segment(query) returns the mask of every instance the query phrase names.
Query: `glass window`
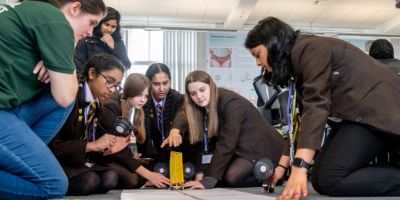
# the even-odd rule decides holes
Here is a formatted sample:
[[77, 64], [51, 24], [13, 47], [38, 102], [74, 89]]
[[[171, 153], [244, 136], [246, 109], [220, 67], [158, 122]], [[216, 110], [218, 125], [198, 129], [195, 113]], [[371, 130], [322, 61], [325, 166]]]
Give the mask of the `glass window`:
[[131, 67], [128, 73], [145, 73], [149, 65], [155, 62], [163, 62], [163, 31], [147, 31], [143, 29], [127, 29], [127, 43], [125, 43], [127, 46], [128, 55], [132, 63]]

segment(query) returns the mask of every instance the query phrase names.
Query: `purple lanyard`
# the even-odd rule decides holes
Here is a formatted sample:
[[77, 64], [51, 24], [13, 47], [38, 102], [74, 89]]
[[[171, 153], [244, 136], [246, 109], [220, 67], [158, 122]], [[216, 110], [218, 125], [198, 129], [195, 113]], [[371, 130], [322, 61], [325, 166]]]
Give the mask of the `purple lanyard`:
[[295, 98], [294, 95], [296, 95], [295, 90], [294, 81], [293, 76], [290, 80], [289, 92], [287, 104], [287, 122], [288, 126], [287, 135], [290, 141], [290, 158], [291, 162], [293, 161], [294, 157], [294, 138], [295, 140], [293, 133], [294, 129], [293, 127], [295, 124], [294, 119], [291, 118], [292, 113], [293, 109], [296, 109], [295, 103], [296, 103], [294, 99]]
[[207, 111], [204, 116], [204, 134], [203, 138], [204, 148], [204, 152], [207, 153], [208, 151], [208, 116], [207, 118], [208, 114]]
[[[158, 103], [156, 104], [157, 120], [157, 125], [158, 129], [160, 132], [162, 137], [162, 141], [166, 140], [165, 139], [164, 124], [163, 125], [164, 121], [163, 114], [165, 99], [163, 99], [162, 102], [163, 106], [162, 106]], [[160, 108], [161, 106], [161, 110]]]
[[[89, 117], [88, 115], [90, 108], [92, 103], [95, 103], [96, 102], [92, 102], [90, 105], [85, 107], [84, 117], [85, 121], [86, 135], [88, 141], [89, 141], [89, 137], [87, 137], [89, 132], [90, 127], [92, 130], [92, 141], [94, 141], [96, 140], [95, 135], [95, 129], [94, 122], [95, 124], [95, 119], [92, 119], [91, 124], [92, 125], [89, 125], [88, 118]], [[84, 99], [86, 102], [86, 83], [84, 80], [83, 85], [83, 91]]]

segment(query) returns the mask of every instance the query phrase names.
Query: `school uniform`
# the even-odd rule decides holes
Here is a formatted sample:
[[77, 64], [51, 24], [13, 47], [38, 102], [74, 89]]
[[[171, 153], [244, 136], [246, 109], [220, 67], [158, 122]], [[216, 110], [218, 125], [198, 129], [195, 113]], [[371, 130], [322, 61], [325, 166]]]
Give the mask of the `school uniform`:
[[[232, 159], [237, 156], [245, 159], [253, 163], [260, 159], [270, 159], [276, 167], [278, 163], [283, 150], [284, 144], [283, 138], [262, 116], [255, 106], [248, 100], [234, 92], [223, 88], [218, 88], [219, 97], [217, 107], [218, 117], [219, 123], [217, 136], [211, 139], [210, 145], [213, 150], [213, 155], [209, 164], [208, 169], [204, 172], [204, 176], [210, 176], [217, 180], [221, 180]], [[176, 117], [173, 124], [173, 128], [178, 128], [181, 132], [185, 132], [188, 128], [187, 119], [183, 113], [179, 113]], [[198, 149], [202, 149], [205, 141], [201, 140], [196, 144]], [[199, 153], [197, 157], [199, 160]]]
[[[138, 152], [142, 153], [142, 157], [149, 157], [155, 159], [156, 162], [160, 161], [165, 162], [169, 162], [169, 147], [163, 148], [160, 147], [163, 141], [163, 137], [167, 138], [170, 130], [172, 122], [176, 114], [183, 104], [184, 96], [175, 90], [171, 89], [162, 103], [162, 109], [161, 116], [156, 116], [158, 115], [156, 107], [157, 103], [154, 98], [149, 98], [146, 104], [143, 108], [145, 115], [146, 141], [142, 144], [138, 144]], [[161, 117], [162, 121], [162, 127], [157, 123], [158, 117]]]
[[[123, 165], [129, 167], [130, 170], [134, 171], [140, 165], [135, 161], [133, 161], [128, 164], [124, 159], [118, 159], [120, 155], [112, 155], [104, 156], [102, 152], [90, 152], [86, 153], [86, 147], [88, 142], [91, 142], [102, 135], [96, 134], [96, 131], [91, 128], [92, 124], [89, 124], [85, 123], [85, 109], [91, 102], [87, 102], [85, 99], [84, 88], [79, 87], [78, 93], [74, 107], [69, 117], [63, 127], [51, 142], [49, 146], [60, 163], [68, 177], [70, 178], [88, 171], [103, 171], [110, 170], [109, 164], [115, 162], [116, 160], [120, 161], [122, 160]], [[99, 116], [101, 108], [98, 105], [94, 116], [93, 123], [96, 123]], [[129, 152], [116, 153], [121, 154], [128, 158]], [[89, 133], [85, 134], [88, 129]], [[96, 128], [97, 125], [93, 124]]]
[[[344, 41], [338, 39], [308, 35], [301, 35], [296, 40], [291, 51], [291, 58], [296, 86], [302, 107], [300, 129], [298, 139], [297, 148], [307, 148], [321, 151], [315, 161], [312, 176], [312, 182], [315, 189], [322, 194], [341, 196], [353, 196], [400, 195], [399, 183], [400, 176], [398, 169], [390, 167], [374, 168], [367, 164], [384, 148], [388, 146], [398, 146], [398, 140], [400, 133], [400, 105], [400, 78], [386, 66], [363, 52], [356, 47]], [[327, 121], [336, 122], [337, 128], [326, 139], [327, 143], [321, 148], [321, 143], [323, 135], [323, 130]], [[389, 181], [387, 177], [391, 177]]]

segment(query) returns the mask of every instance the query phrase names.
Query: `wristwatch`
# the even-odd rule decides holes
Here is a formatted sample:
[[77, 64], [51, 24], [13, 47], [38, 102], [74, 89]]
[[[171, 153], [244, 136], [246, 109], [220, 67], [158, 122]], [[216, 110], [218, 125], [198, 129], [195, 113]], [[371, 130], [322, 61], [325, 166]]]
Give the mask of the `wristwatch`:
[[292, 165], [300, 168], [304, 168], [309, 169], [311, 168], [311, 164], [309, 163], [308, 163], [301, 158], [299, 158], [295, 157], [293, 160]]

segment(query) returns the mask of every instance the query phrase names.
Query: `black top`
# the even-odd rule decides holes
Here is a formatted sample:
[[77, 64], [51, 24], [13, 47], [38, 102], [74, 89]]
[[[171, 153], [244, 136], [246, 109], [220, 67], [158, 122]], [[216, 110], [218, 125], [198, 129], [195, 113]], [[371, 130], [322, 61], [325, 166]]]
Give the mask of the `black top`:
[[[153, 98], [149, 98], [148, 102], [146, 104], [143, 108], [145, 115], [146, 137], [144, 144], [138, 146], [138, 152], [142, 153], [142, 157], [149, 157], [158, 160], [167, 161], [169, 158], [169, 152], [168, 148], [162, 149], [160, 147], [162, 143], [162, 134], [157, 125], [157, 114]], [[164, 130], [165, 138], [168, 137], [172, 122], [176, 114], [183, 104], [184, 96], [175, 90], [171, 89], [166, 98], [162, 115], [163, 119]]]
[[98, 53], [106, 53], [114, 56], [120, 60], [124, 66], [126, 70], [130, 68], [131, 64], [127, 54], [126, 48], [122, 40], [114, 41], [115, 43], [114, 49], [109, 48], [107, 44], [100, 40], [100, 37], [94, 36], [92, 37], [88, 37], [83, 39], [78, 42], [75, 48], [75, 53], [74, 60], [76, 67], [78, 76], [81, 74], [87, 61], [88, 61], [90, 57]]

